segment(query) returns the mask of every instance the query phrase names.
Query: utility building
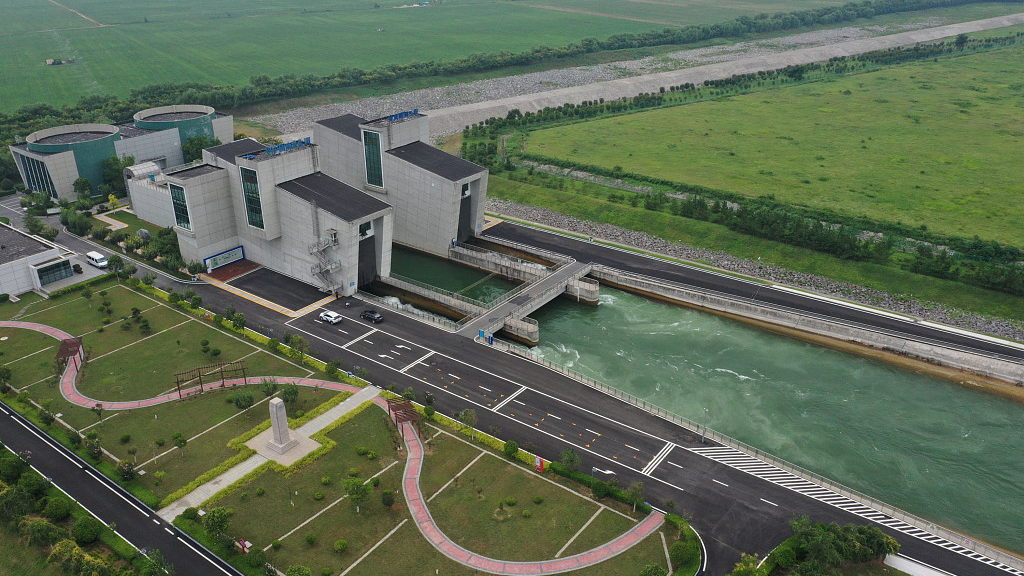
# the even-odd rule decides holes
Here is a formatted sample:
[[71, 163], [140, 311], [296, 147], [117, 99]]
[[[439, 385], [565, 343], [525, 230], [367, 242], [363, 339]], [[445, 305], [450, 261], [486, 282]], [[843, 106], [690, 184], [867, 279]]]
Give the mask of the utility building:
[[[410, 113], [368, 122], [352, 115], [318, 123], [313, 138], [267, 147], [250, 138], [206, 149], [200, 162], [166, 171], [151, 161], [125, 170], [134, 212], [144, 220], [175, 228], [184, 260], [203, 262], [209, 271], [243, 258], [319, 287], [322, 291], [350, 295], [376, 277], [390, 275], [392, 241], [444, 256], [452, 241], [473, 236], [482, 223], [487, 170], [429, 146], [422, 140], [428, 137], [427, 117]], [[341, 132], [330, 126], [345, 126]]]
[[233, 140], [233, 118], [229, 115], [218, 114], [209, 106], [178, 105], [148, 109], [136, 114], [132, 120], [115, 124], [75, 124], [40, 130], [29, 135], [24, 143], [13, 144], [10, 148], [22, 179], [29, 190], [46, 192], [54, 199], [76, 200], [72, 183], [82, 176], [90, 181], [94, 190], [103, 183], [102, 162], [113, 155], [134, 157], [137, 163], [149, 161], [162, 168], [183, 164], [182, 144], [190, 137], [202, 135], [228, 142]]

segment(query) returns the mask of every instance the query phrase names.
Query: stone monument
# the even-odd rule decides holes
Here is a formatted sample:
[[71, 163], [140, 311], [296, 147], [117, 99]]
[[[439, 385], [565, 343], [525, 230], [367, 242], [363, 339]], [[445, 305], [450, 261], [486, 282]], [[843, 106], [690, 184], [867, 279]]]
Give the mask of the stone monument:
[[290, 432], [288, 424], [284, 402], [279, 398], [274, 398], [269, 403], [270, 416], [272, 424], [273, 438], [265, 445], [270, 449], [278, 453], [283, 454], [298, 444], [298, 440], [290, 437]]

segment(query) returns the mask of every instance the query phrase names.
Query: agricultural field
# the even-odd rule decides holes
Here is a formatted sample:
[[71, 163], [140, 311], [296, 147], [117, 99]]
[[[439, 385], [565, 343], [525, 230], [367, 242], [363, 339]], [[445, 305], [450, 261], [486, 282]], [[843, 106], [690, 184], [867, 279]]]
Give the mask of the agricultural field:
[[[691, 24], [712, 24], [745, 15], [840, 5], [842, 0], [787, 0], [783, 2], [712, 2], [708, 0], [681, 0], [616, 2], [609, 0], [532, 0], [517, 2], [445, 0], [418, 7], [395, 1], [381, 3], [346, 0], [327, 0], [311, 5], [277, 1], [243, 4], [224, 1], [126, 2], [118, 0], [73, 0], [64, 4], [68, 9], [43, 1], [0, 0], [0, 8], [7, 17], [0, 24], [0, 46], [7, 56], [3, 72], [4, 92], [0, 112], [42, 102], [57, 105], [75, 102], [82, 95], [112, 94], [124, 97], [133, 88], [161, 82], [199, 82], [220, 85], [239, 85], [256, 75], [327, 74], [344, 67], [371, 68], [385, 64], [458, 59], [476, 53], [525, 51], [537, 46], [560, 46], [589, 37], [606, 38], [618, 33], [635, 33]], [[945, 22], [1016, 12], [1017, 6], [997, 3], [915, 13], [918, 19], [934, 13]], [[73, 61], [59, 66], [45, 66], [44, 61], [53, 58]], [[354, 46], [373, 46], [372, 50], [353, 50]], [[139, 73], [146, 69], [159, 70], [159, 74]], [[259, 39], [258, 42], [224, 40], [228, 39]]]
[[992, 52], [890, 67], [883, 70], [841, 78], [531, 132], [527, 152], [674, 180], [752, 196], [771, 195], [783, 202], [927, 228], [935, 232], [991, 240], [1024, 248], [1020, 226], [1024, 208], [1017, 200], [1020, 192], [1018, 158], [1024, 149], [1024, 132], [1018, 122], [1023, 89], [1018, 70], [1024, 47], [1018, 46]]

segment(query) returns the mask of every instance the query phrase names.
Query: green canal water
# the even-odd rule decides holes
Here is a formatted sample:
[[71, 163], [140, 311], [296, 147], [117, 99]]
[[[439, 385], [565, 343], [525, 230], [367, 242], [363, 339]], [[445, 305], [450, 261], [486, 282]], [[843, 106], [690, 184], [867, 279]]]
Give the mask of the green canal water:
[[853, 355], [782, 337], [713, 315], [659, 303], [603, 287], [599, 306], [587, 308], [560, 298], [531, 315], [541, 323], [541, 345], [535, 350], [539, 355], [700, 423], [708, 407], [710, 427], [910, 512], [1012, 550], [1024, 553], [1024, 406], [948, 382]]
[[416, 280], [444, 290], [454, 292], [485, 303], [493, 301], [517, 286], [517, 282], [473, 268], [406, 248], [394, 245], [392, 253], [392, 273]]

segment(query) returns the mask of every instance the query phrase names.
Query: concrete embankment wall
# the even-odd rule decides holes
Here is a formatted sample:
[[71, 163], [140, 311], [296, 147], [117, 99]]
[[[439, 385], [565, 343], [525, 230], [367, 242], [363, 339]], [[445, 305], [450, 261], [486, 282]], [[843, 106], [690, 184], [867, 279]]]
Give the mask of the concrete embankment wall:
[[820, 344], [846, 343], [915, 361], [918, 367], [941, 376], [963, 381], [963, 375], [950, 370], [963, 371], [1001, 381], [1018, 383], [1024, 375], [1024, 368], [1021, 364], [932, 344], [914, 341], [867, 328], [854, 326], [778, 308], [762, 305], [752, 301], [665, 284], [643, 277], [607, 268], [595, 268], [590, 275], [604, 284], [650, 297], [730, 316], [793, 336], [812, 335], [819, 338], [809, 338]]

